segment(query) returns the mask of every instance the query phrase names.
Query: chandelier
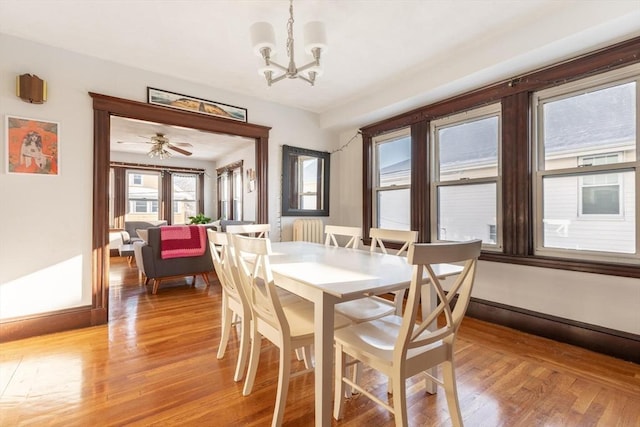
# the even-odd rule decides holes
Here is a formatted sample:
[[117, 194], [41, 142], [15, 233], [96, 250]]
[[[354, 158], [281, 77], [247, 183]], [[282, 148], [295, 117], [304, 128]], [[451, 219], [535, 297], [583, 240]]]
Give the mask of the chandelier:
[[324, 24], [320, 22], [309, 22], [304, 26], [305, 46], [306, 53], [313, 56], [313, 61], [297, 68], [294, 57], [293, 19], [293, 0], [290, 0], [289, 13], [289, 19], [287, 23], [287, 41], [286, 46], [289, 63], [286, 67], [275, 62], [270, 58], [275, 52], [275, 33], [272, 25], [266, 22], [259, 22], [252, 25], [250, 29], [254, 52], [264, 60], [264, 66], [258, 70], [260, 75], [264, 75], [269, 86], [286, 78], [293, 79], [299, 78], [309, 83], [313, 86], [317, 77], [321, 75], [320, 62], [321, 53], [326, 50], [326, 37]]

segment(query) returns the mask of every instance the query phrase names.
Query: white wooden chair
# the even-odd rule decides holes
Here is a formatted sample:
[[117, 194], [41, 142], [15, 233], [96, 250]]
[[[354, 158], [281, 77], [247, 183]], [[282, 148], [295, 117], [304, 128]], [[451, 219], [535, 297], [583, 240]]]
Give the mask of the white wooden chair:
[[243, 224], [239, 225], [228, 225], [226, 228], [226, 232], [233, 234], [239, 234], [248, 235], [252, 237], [263, 238], [267, 237], [268, 239], [271, 227], [270, 224]]
[[330, 225], [326, 225], [325, 228], [326, 239], [325, 240], [325, 245], [340, 246], [335, 236], [345, 236], [351, 239], [343, 246], [349, 248], [353, 248], [357, 249], [360, 247], [360, 243], [362, 236], [362, 230], [358, 227], [342, 226]]
[[[416, 242], [418, 237], [418, 231], [371, 228], [369, 233], [371, 238], [370, 251], [372, 252], [376, 252], [378, 246], [382, 253], [389, 253], [383, 241], [401, 243], [403, 244], [399, 250], [395, 251], [394, 255], [401, 256], [408, 250], [409, 245]], [[404, 302], [405, 290], [395, 291], [394, 296], [395, 310], [397, 315], [401, 315], [403, 303]]]
[[[423, 244], [410, 245], [407, 261], [414, 265], [414, 269], [405, 310], [403, 316], [392, 315], [335, 331], [336, 357], [334, 419], [342, 418], [345, 404], [344, 395], [345, 384], [359, 391], [394, 414], [396, 426], [408, 426], [405, 383], [406, 379], [437, 365], [442, 367], [442, 381], [425, 373], [435, 383], [444, 386], [451, 419], [454, 426], [463, 426], [458, 400], [454, 369], [454, 346], [456, 335], [468, 305], [474, 281], [477, 261], [481, 248], [481, 240], [459, 243]], [[392, 380], [393, 398], [393, 407], [364, 389], [346, 376], [345, 354], [357, 359], [388, 376]], [[446, 295], [431, 265], [439, 263], [464, 263], [464, 267]], [[426, 286], [424, 279], [425, 272], [439, 299], [439, 304], [421, 322], [417, 322], [422, 285]], [[443, 326], [436, 325], [440, 315], [446, 320]]]
[[250, 344], [250, 334], [251, 312], [248, 298], [239, 276], [229, 244], [227, 234], [211, 230], [207, 230], [211, 254], [215, 270], [222, 288], [222, 332], [217, 354], [217, 359], [222, 359], [225, 353], [232, 326], [239, 326], [240, 344], [237, 363], [234, 378], [236, 382], [243, 379], [249, 354]]
[[[282, 422], [290, 378], [310, 371], [310, 368], [291, 374], [291, 355], [294, 348], [304, 347], [307, 360], [311, 358], [309, 349], [314, 340], [314, 305], [307, 301], [283, 306], [280, 301], [269, 263], [271, 248], [269, 239], [248, 237], [236, 234], [232, 236], [236, 260], [241, 279], [248, 292], [253, 319], [251, 330], [252, 339], [249, 366], [243, 392], [245, 396], [251, 393], [259, 361], [261, 346], [261, 337], [265, 337], [280, 349], [277, 393], [272, 426], [280, 426]], [[336, 313], [335, 328], [345, 327], [352, 322]], [[251, 259], [253, 267], [249, 265], [247, 259]]]

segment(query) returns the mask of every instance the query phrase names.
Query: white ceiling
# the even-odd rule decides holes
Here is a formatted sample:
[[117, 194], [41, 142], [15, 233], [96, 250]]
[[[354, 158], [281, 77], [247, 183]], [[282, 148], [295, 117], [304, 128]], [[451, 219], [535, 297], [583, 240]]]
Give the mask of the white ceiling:
[[165, 74], [317, 113], [321, 127], [336, 130], [365, 125], [428, 103], [517, 75], [619, 41], [640, 35], [640, 0], [295, 0], [294, 5], [296, 57], [299, 66], [307, 60], [303, 50], [302, 28], [310, 20], [324, 21], [327, 29], [328, 49], [321, 59], [324, 72], [313, 88], [299, 80], [284, 80], [269, 88], [257, 72], [259, 61], [250, 47], [249, 28], [253, 22], [268, 21], [275, 27], [279, 62], [286, 63], [285, 47], [288, 1], [284, 0], [0, 0], [0, 32], [116, 62]]

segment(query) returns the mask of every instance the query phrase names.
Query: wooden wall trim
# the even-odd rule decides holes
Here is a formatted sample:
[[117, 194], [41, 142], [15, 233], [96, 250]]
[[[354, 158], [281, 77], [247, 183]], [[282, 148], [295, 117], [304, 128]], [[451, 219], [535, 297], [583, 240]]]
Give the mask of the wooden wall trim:
[[105, 323], [102, 319], [107, 317], [104, 309], [95, 310], [88, 306], [46, 313], [28, 317], [4, 321], [0, 325], [0, 342], [6, 342], [30, 337], [92, 326]]
[[625, 360], [640, 364], [640, 335], [631, 334], [602, 327], [556, 317], [480, 299], [472, 298], [467, 309], [467, 316], [519, 330], [528, 333], [566, 343]]

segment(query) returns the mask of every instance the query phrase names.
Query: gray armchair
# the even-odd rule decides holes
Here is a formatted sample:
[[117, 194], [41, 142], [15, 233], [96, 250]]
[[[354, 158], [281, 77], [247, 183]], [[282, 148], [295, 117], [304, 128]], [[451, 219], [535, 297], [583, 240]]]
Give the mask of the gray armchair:
[[212, 259], [208, 243], [205, 245], [206, 249], [204, 254], [200, 256], [195, 256], [165, 259], [161, 259], [160, 234], [160, 227], [150, 227], [148, 230], [148, 244], [138, 243], [134, 244], [134, 252], [136, 252], [136, 260], [138, 267], [145, 276], [145, 284], [146, 286], [151, 278], [153, 281], [153, 289], [152, 293], [156, 294], [160, 284], [165, 279], [188, 276], [192, 276], [195, 284], [195, 275], [200, 275], [208, 287], [210, 284], [208, 274], [214, 270]]

